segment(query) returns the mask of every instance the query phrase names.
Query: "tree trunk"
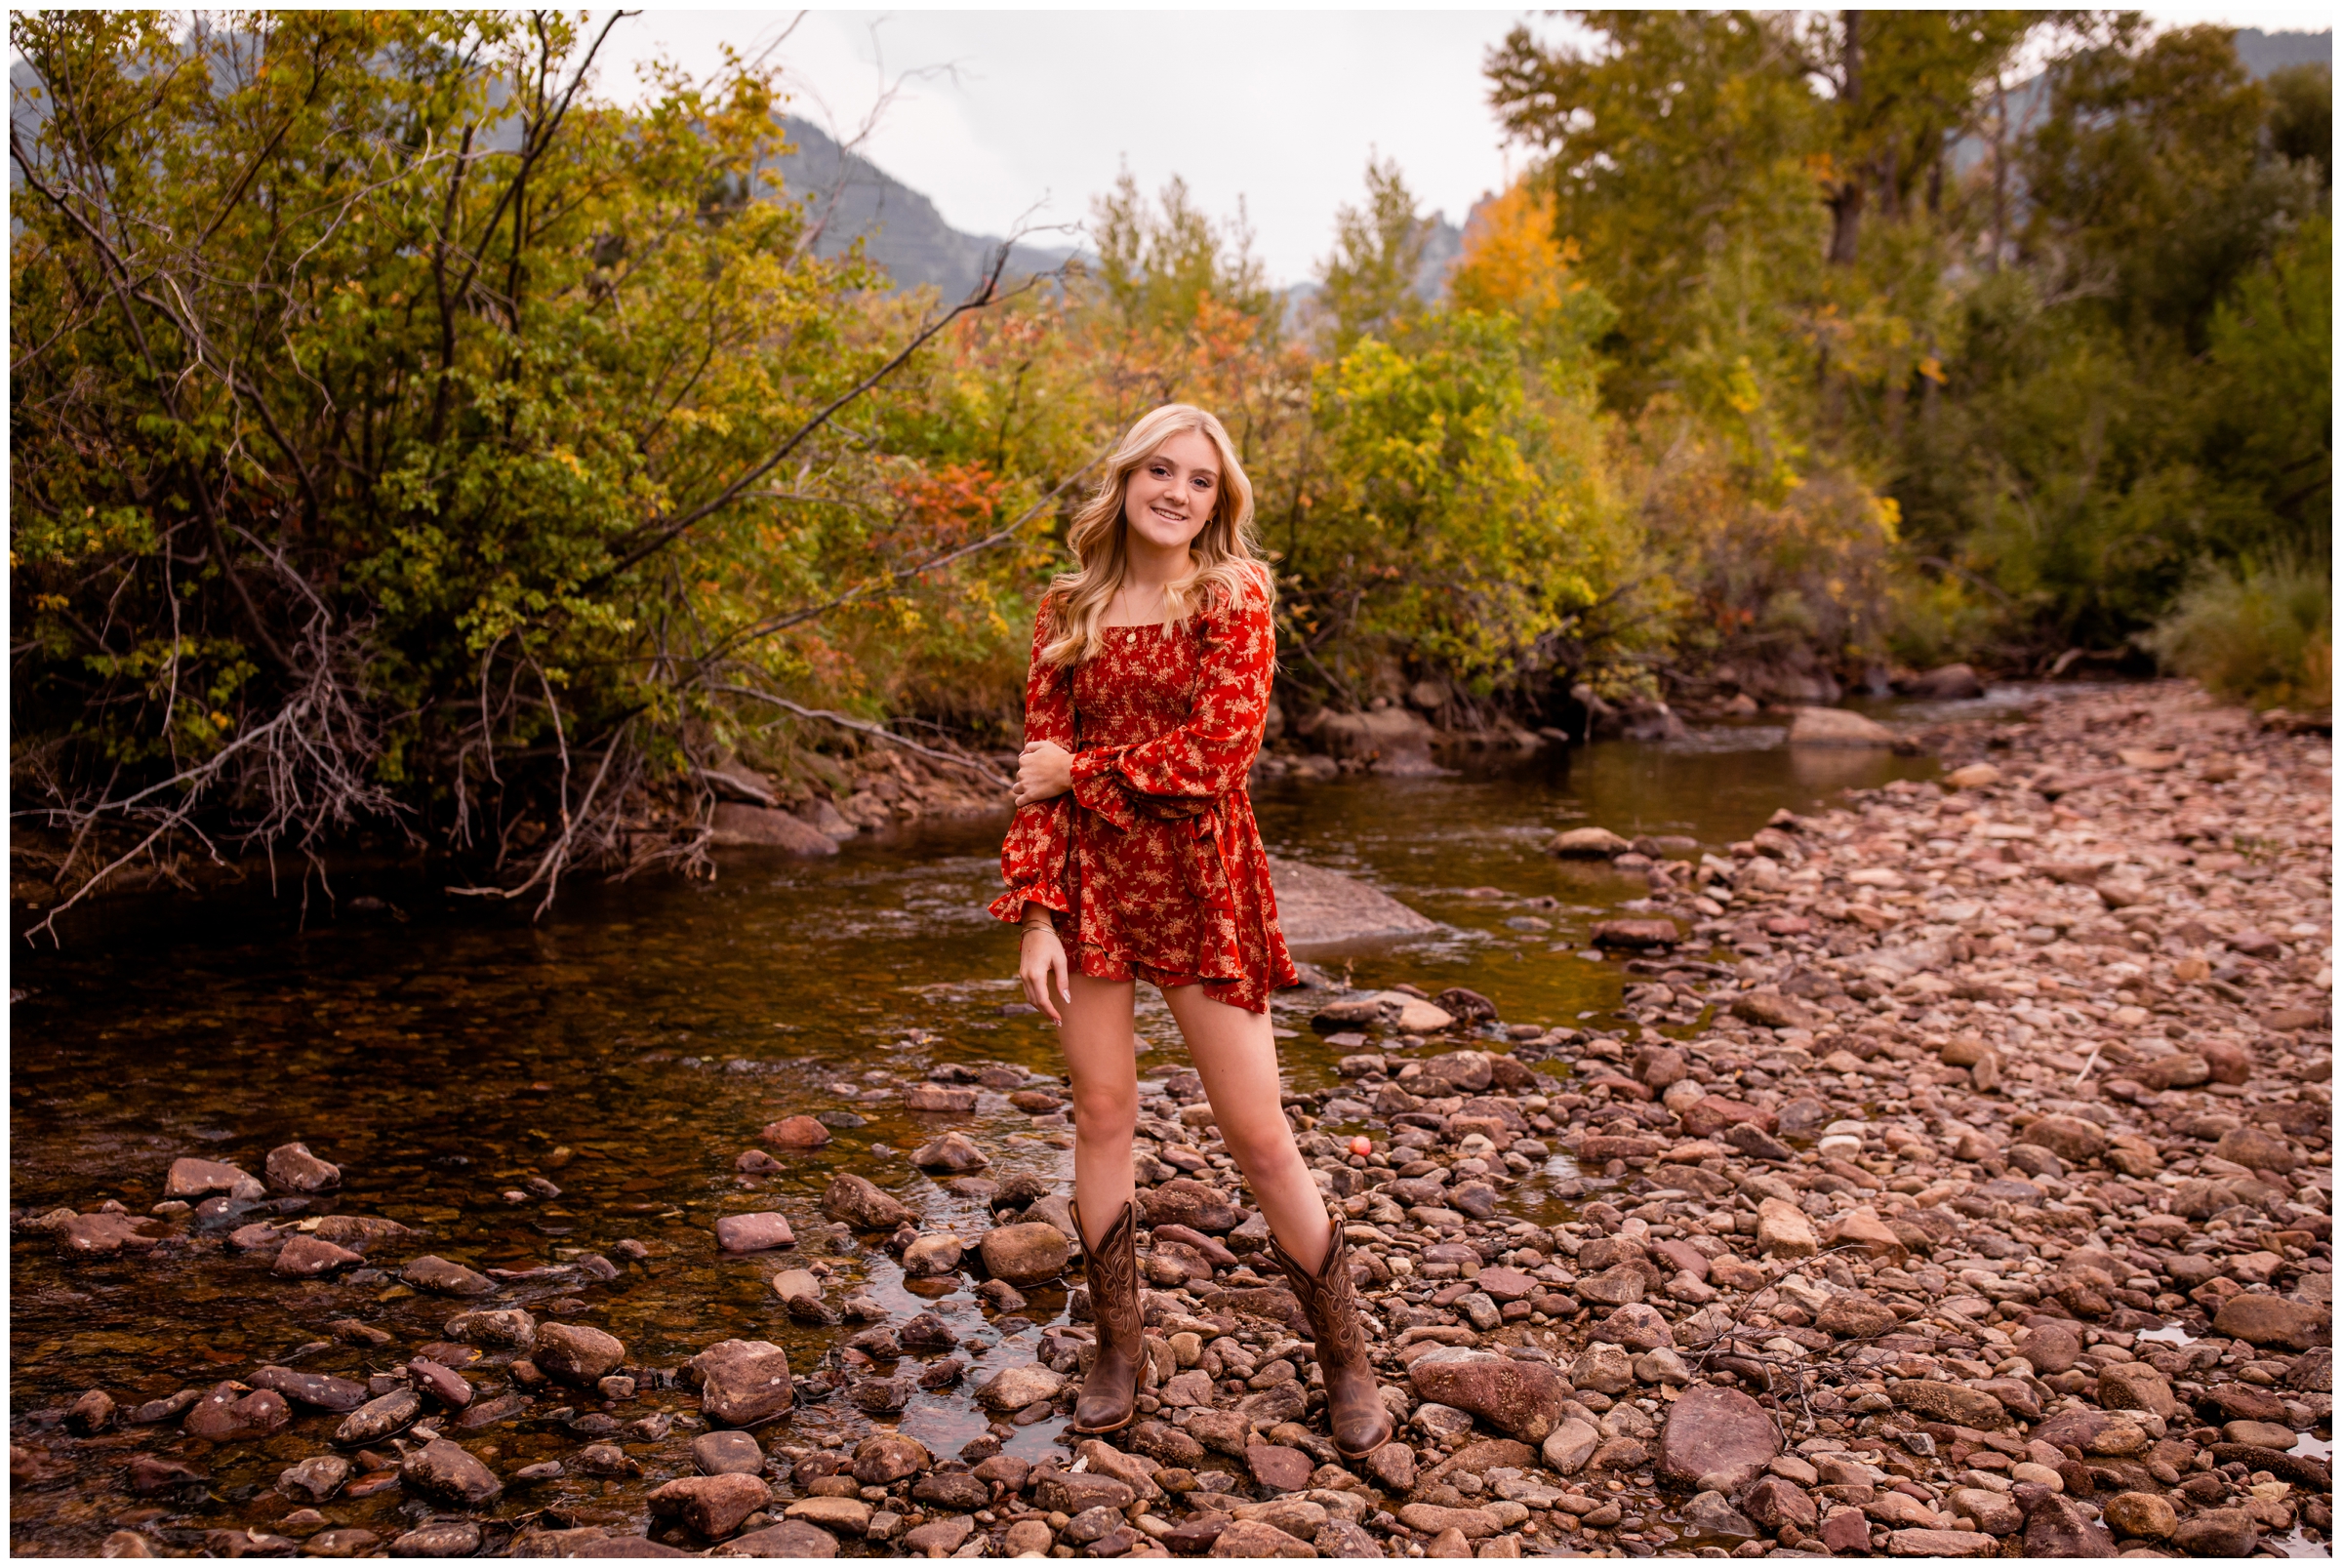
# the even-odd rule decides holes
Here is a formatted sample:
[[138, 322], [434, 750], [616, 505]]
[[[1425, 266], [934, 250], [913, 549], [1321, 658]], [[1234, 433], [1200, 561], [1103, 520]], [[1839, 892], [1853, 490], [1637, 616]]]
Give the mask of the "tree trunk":
[[1852, 155], [1856, 114], [1861, 95], [1861, 70], [1860, 11], [1846, 11], [1840, 14], [1843, 32], [1839, 93], [1839, 120], [1845, 134], [1842, 143], [1848, 165], [1827, 202], [1835, 219], [1828, 259], [1832, 264], [1851, 266], [1856, 261], [1864, 194], [1860, 166]]

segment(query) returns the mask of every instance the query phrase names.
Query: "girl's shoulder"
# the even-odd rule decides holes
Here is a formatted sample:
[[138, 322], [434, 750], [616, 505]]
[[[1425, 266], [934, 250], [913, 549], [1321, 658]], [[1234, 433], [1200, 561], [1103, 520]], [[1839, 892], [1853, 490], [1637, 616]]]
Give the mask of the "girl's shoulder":
[[1205, 594], [1201, 610], [1205, 618], [1226, 623], [1264, 620], [1270, 617], [1273, 606], [1273, 581], [1266, 564], [1258, 561], [1234, 562], [1234, 583], [1216, 583]]

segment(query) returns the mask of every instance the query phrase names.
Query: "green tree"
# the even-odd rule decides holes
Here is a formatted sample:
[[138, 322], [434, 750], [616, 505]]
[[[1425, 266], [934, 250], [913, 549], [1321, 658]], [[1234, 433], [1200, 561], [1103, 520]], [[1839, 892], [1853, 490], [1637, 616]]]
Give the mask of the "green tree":
[[[690, 823], [693, 762], [723, 742], [735, 699], [805, 667], [773, 638], [833, 599], [883, 597], [890, 566], [928, 542], [899, 535], [873, 563], [868, 497], [896, 517], [917, 455], [874, 453], [830, 423], [944, 328], [913, 301], [868, 302], [862, 262], [816, 261], [795, 204], [746, 201], [749, 173], [779, 149], [770, 81], [738, 67], [703, 86], [670, 76], [651, 107], [622, 112], [584, 94], [599, 38], [550, 15], [293, 12], [200, 23], [182, 39], [158, 15], [19, 14], [11, 41], [39, 81], [36, 128], [12, 130], [20, 230], [12, 254], [12, 590], [21, 639], [14, 704], [20, 790], [67, 824], [136, 824], [148, 840], [196, 826], [255, 846], [313, 848], [363, 825], [464, 851], [547, 892], [565, 864], [696, 854], [699, 835], [645, 831], [644, 802], [666, 790]], [[1016, 481], [998, 499], [1010, 510], [1033, 492]]]
[[1388, 340], [1403, 336], [1427, 304], [1418, 288], [1433, 223], [1422, 217], [1394, 160], [1369, 160], [1365, 173], [1367, 195], [1364, 207], [1342, 206], [1336, 210], [1334, 252], [1321, 265], [1318, 303], [1330, 323], [1330, 349], [1338, 358], [1368, 334]]

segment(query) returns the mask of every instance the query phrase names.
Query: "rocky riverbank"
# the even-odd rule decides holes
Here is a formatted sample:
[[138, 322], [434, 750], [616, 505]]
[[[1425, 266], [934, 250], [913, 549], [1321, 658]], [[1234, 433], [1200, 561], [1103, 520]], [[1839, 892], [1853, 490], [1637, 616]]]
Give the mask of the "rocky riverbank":
[[[1352, 1466], [1325, 1442], [1304, 1321], [1275, 1274], [1192, 1073], [1170, 1073], [1144, 1106], [1139, 1158], [1151, 1358], [1140, 1426], [1109, 1442], [1057, 1440], [1090, 1340], [1063, 1183], [1005, 1170], [977, 1114], [1000, 1096], [1046, 1141], [1068, 1127], [1060, 1087], [1020, 1067], [939, 1065], [926, 1078], [869, 1088], [921, 1129], [913, 1148], [831, 1174], [811, 1214], [762, 1194], [861, 1116], [842, 1110], [745, 1126], [713, 1230], [580, 1235], [523, 1267], [471, 1266], [463, 1249], [340, 1202], [333, 1148], [281, 1146], [249, 1170], [191, 1156], [174, 1163], [151, 1215], [109, 1204], [13, 1216], [20, 1242], [61, 1252], [66, 1269], [167, 1254], [215, 1269], [266, 1267], [317, 1307], [308, 1341], [182, 1390], [97, 1387], [44, 1409], [15, 1402], [13, 1514], [104, 1526], [111, 1554], [933, 1555], [2199, 1554], [2325, 1549], [2330, 1521], [2330, 758], [2323, 740], [2273, 733], [2169, 686], [2076, 693], [2012, 721], [1943, 728], [1947, 785], [1898, 784], [1723, 847], [1572, 829], [1555, 847], [1646, 879], [1650, 893], [1592, 934], [1630, 980], [1617, 1020], [1504, 1020], [1472, 989], [1288, 992], [1276, 1017], [1342, 1051], [1340, 1081], [1288, 1096], [1288, 1109], [1353, 1246], [1400, 1440]], [[770, 1325], [706, 1333], [683, 1362], [662, 1366], [594, 1323], [692, 1244], [764, 1264]], [[945, 1446], [903, 1429], [913, 1400], [967, 1399], [966, 1438]], [[570, 1174], [548, 1160], [504, 1195], [515, 1207], [558, 1201]], [[954, 1226], [920, 1204], [925, 1189], [986, 1218]]]

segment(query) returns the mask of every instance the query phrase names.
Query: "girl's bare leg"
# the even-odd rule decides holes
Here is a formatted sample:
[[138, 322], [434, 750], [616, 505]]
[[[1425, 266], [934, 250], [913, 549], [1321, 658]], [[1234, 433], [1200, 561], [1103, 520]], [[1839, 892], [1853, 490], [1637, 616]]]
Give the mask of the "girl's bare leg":
[[1164, 997], [1181, 1028], [1214, 1112], [1221, 1140], [1239, 1167], [1280, 1245], [1297, 1262], [1313, 1270], [1322, 1263], [1329, 1242], [1329, 1218], [1325, 1202], [1298, 1149], [1280, 1105], [1281, 1088], [1270, 1017], [1210, 999], [1197, 985], [1165, 989]]
[[1138, 1105], [1133, 1026], [1135, 983], [1100, 980], [1076, 973], [1070, 977], [1070, 997], [1063, 1016], [1060, 1039], [1071, 1080], [1075, 1118], [1075, 1198], [1082, 1214], [1085, 1253], [1101, 1240], [1133, 1196], [1132, 1147]]

